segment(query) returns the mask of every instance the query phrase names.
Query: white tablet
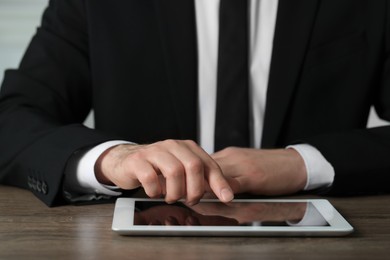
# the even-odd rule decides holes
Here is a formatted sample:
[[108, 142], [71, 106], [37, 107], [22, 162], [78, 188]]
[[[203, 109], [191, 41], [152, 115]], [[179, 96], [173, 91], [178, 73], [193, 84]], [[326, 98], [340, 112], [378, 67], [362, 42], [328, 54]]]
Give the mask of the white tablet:
[[257, 200], [235, 200], [231, 203], [225, 204], [215, 200], [203, 200], [195, 206], [188, 206], [183, 202], [168, 205], [163, 200], [155, 199], [143, 199], [119, 198], [116, 202], [112, 226], [112, 230], [122, 235], [147, 236], [339, 236], [351, 233], [354, 229], [327, 200], [277, 200], [273, 199]]

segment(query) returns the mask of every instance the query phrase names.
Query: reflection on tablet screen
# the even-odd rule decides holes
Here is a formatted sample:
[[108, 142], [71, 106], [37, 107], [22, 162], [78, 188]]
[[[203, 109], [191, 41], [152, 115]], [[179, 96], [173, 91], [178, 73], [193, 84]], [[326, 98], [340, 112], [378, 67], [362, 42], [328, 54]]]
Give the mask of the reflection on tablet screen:
[[238, 202], [226, 204], [218, 202], [202, 202], [194, 206], [188, 206], [182, 203], [177, 203], [169, 205], [163, 202], [143, 201], [136, 201], [135, 207], [136, 211], [134, 214], [134, 225], [160, 225], [183, 226], [330, 226], [318, 211], [312, 203], [300, 202]]

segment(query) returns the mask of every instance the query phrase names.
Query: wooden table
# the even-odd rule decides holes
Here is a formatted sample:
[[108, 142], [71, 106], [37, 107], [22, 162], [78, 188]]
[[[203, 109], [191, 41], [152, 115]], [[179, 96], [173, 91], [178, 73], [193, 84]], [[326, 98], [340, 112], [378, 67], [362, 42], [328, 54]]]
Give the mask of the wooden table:
[[104, 204], [85, 206], [65, 206], [54, 208], [48, 208], [28, 191], [10, 187], [0, 186], [0, 259], [133, 259], [276, 259], [390, 259], [390, 195], [382, 196], [338, 198], [328, 198], [356, 229], [353, 234], [345, 237], [322, 238], [314, 237], [310, 238], [294, 237], [264, 237], [260, 238], [236, 237], [124, 237], [111, 231], [111, 226], [114, 204]]

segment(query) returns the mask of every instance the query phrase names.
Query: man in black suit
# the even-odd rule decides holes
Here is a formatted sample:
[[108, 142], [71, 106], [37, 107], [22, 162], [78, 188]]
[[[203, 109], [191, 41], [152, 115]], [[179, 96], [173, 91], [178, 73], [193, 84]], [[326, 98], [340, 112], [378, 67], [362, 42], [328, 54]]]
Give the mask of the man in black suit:
[[[381, 118], [390, 120], [390, 87], [389, 56], [390, 42], [389, 3], [385, 0], [372, 1], [366, 0], [279, 0], [274, 25], [275, 29], [267, 36], [272, 44], [267, 82], [265, 110], [261, 128], [252, 127], [251, 146], [246, 148], [231, 147], [218, 151], [204, 150], [197, 145], [202, 142], [202, 103], [197, 103], [202, 83], [202, 57], [201, 21], [195, 0], [121, 0], [109, 2], [82, 0], [52, 0], [18, 70], [6, 71], [0, 98], [0, 182], [29, 189], [48, 205], [63, 204], [64, 193], [70, 199], [90, 199], [97, 194], [118, 195], [114, 188], [103, 185], [111, 185], [130, 190], [142, 186], [150, 197], [156, 197], [165, 194], [168, 203], [184, 197], [191, 204], [196, 203], [209, 187], [221, 201], [231, 201], [234, 192], [272, 195], [293, 193], [306, 189], [311, 180], [312, 163], [308, 162], [314, 153], [327, 169], [326, 180], [312, 187], [328, 194], [348, 194], [386, 192], [390, 191], [389, 179], [390, 165], [390, 127], [366, 128], [370, 106], [374, 105]], [[99, 156], [93, 165], [96, 180], [88, 181], [72, 172], [83, 171], [78, 160], [90, 156], [95, 147]], [[95, 113], [95, 129], [85, 128], [82, 123], [92, 107]], [[288, 145], [304, 144], [309, 146], [309, 155], [295, 146], [285, 149]], [[97, 190], [86, 182], [97, 182], [106, 191]], [[251, 11], [251, 23], [264, 15]], [[259, 1], [250, 1], [251, 7], [258, 5]], [[258, 111], [254, 109], [252, 116], [254, 121]], [[89, 190], [83, 194], [83, 188], [89, 185]]]

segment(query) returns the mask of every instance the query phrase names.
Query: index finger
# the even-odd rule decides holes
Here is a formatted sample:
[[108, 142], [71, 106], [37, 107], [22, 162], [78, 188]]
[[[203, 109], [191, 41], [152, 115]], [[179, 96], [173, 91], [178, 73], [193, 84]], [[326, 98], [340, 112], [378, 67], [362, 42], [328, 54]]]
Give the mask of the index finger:
[[222, 171], [218, 164], [212, 159], [210, 155], [206, 153], [203, 149], [191, 142], [188, 143], [188, 144], [193, 152], [197, 154], [202, 160], [205, 164], [204, 174], [205, 178], [209, 185], [211, 189], [218, 198], [220, 200], [225, 203], [229, 202], [234, 199], [234, 194], [228, 182], [223, 175]]
[[226, 203], [231, 201], [234, 199], [234, 195], [232, 190], [227, 181], [224, 177], [221, 170], [217, 170], [213, 168], [210, 169], [205, 171], [205, 176], [208, 182], [211, 189], [214, 193], [221, 201]]

